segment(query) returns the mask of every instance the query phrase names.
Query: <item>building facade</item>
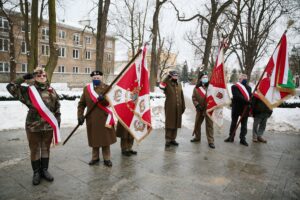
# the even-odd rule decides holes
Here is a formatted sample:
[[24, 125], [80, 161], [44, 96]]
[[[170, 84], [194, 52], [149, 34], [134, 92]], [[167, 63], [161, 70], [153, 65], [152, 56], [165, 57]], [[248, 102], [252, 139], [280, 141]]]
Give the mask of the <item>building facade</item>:
[[[96, 69], [95, 63], [96, 57], [96, 38], [90, 30], [84, 29], [84, 26], [79, 24], [74, 24], [63, 22], [57, 22], [57, 35], [56, 39], [59, 55], [57, 65], [52, 78], [52, 82], [58, 82], [67, 83], [72, 87], [81, 86], [90, 81], [89, 73]], [[16, 63], [16, 72], [17, 76], [27, 73], [27, 51], [25, 39], [24, 23], [20, 15], [16, 14], [12, 18], [14, 22], [14, 26]], [[9, 47], [10, 43], [9, 38], [9, 28], [7, 19], [2, 15], [0, 15], [0, 82], [9, 82], [9, 75], [10, 71], [9, 62]], [[44, 20], [39, 28], [38, 57], [38, 66], [45, 67], [50, 57], [49, 36], [49, 32], [48, 21]], [[111, 36], [106, 36], [104, 55], [104, 68], [108, 69], [106, 75], [109, 76], [114, 73], [115, 47], [115, 38]]]

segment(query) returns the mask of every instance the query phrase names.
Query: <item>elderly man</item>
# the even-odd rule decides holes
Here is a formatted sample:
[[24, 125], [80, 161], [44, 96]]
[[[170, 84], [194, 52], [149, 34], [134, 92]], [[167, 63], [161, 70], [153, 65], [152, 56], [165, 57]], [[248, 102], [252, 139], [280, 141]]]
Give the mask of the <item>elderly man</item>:
[[245, 74], [241, 74], [237, 83], [231, 87], [233, 97], [232, 102], [232, 108], [231, 117], [232, 119], [230, 128], [229, 137], [223, 141], [228, 142], [234, 142], [235, 133], [238, 120], [239, 116], [241, 116], [241, 125], [240, 140], [240, 144], [248, 147], [248, 143], [246, 142], [247, 126], [248, 117], [251, 103], [250, 101], [251, 97], [251, 88], [247, 83], [247, 75]]
[[161, 82], [159, 87], [164, 91], [166, 97], [165, 104], [165, 138], [166, 140], [165, 147], [170, 147], [171, 145], [176, 146], [180, 145], [179, 144], [176, 140], [177, 134], [177, 128], [181, 128], [182, 118], [182, 114], [184, 113], [185, 109], [185, 104], [184, 97], [181, 84], [178, 81], [178, 73], [175, 71], [170, 71], [167, 77]]
[[89, 146], [92, 147], [92, 158], [88, 165], [95, 165], [100, 161], [99, 156], [100, 146], [102, 149], [102, 153], [104, 161], [104, 165], [108, 167], [112, 167], [112, 163], [110, 159], [110, 145], [116, 142], [116, 136], [115, 131], [113, 127], [114, 125], [112, 121], [113, 119], [111, 111], [106, 107], [109, 105], [102, 94], [106, 90], [108, 86], [102, 82], [102, 72], [98, 71], [93, 71], [90, 75], [92, 78], [92, 83], [88, 84], [83, 90], [83, 93], [78, 104], [78, 124], [82, 125], [84, 122], [84, 111], [87, 106], [87, 113], [96, 103], [97, 106], [86, 118], [87, 133]]

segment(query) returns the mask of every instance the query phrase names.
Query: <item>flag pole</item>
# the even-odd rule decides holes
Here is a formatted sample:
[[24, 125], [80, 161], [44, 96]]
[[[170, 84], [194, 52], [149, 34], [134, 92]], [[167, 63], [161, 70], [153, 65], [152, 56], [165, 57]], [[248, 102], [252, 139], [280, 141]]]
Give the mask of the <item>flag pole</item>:
[[[109, 91], [116, 82], [121, 76], [128, 68], [133, 62], [140, 54], [142, 51], [142, 49], [139, 49], [139, 50], [136, 54], [123, 69], [110, 85], [106, 89], [103, 93], [102, 95], [105, 96], [105, 94], [109, 92]], [[79, 127], [80, 125], [81, 124], [77, 124], [76, 126], [68, 136], [63, 143], [64, 146], [67, 142]], [[88, 115], [92, 112], [97, 105], [97, 103], [95, 103], [88, 112], [84, 115], [84, 119], [86, 119]]]
[[[246, 105], [243, 110], [241, 117], [240, 117], [238, 122], [234, 130], [233, 134], [233, 138], [235, 137], [236, 131], [241, 122], [241, 121], [245, 116], [247, 109], [248, 105]], [[251, 100], [253, 95], [257, 89], [266, 71], [267, 66], [266, 68], [265, 66], [265, 68], [259, 79], [259, 80], [256, 85], [253, 91], [251, 97], [250, 95], [250, 100]], [[294, 23], [294, 21], [293, 20], [289, 20], [288, 23], [287, 27], [283, 34], [282, 35], [286, 34], [288, 30]], [[274, 50], [272, 54], [271, 54], [272, 56], [281, 42], [282, 38], [283, 37], [281, 37]]]

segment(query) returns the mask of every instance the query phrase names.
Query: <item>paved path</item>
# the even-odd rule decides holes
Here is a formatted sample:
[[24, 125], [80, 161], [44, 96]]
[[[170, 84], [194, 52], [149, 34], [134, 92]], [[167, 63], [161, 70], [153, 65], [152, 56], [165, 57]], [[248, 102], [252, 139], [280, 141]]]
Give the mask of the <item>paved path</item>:
[[[73, 138], [64, 146], [58, 146], [51, 150], [50, 171], [56, 179], [51, 184], [43, 180], [39, 186], [32, 186], [31, 181], [32, 175], [26, 138], [24, 130], [0, 131], [0, 199], [123, 199], [200, 199], [300, 199], [300, 135], [276, 133], [267, 133], [268, 144], [253, 144], [250, 140], [250, 134], [248, 134], [249, 147], [241, 146], [237, 141], [232, 144], [223, 143], [226, 133], [216, 134], [216, 150], [208, 149], [206, 138], [202, 134], [202, 142], [197, 144], [190, 143], [191, 131], [185, 128], [181, 129], [178, 136], [179, 147], [164, 150], [164, 130], [156, 130], [138, 146], [134, 146], [138, 151], [138, 156], [124, 157], [120, 154], [119, 141], [112, 146], [112, 161], [114, 166], [110, 169], [105, 167], [102, 162], [98, 165], [92, 167], [87, 164], [91, 156], [91, 152], [87, 144], [85, 129], [81, 128]], [[71, 129], [62, 129], [64, 139]]]

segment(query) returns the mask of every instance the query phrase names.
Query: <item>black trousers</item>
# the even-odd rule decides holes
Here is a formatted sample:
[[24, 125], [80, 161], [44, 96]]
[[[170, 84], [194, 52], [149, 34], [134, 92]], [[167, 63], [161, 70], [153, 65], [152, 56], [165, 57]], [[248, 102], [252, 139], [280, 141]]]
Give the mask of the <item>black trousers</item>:
[[[241, 121], [241, 127], [240, 136], [240, 140], [246, 140], [247, 128], [247, 126], [248, 116], [244, 116]], [[235, 135], [234, 131], [235, 129], [240, 115], [236, 114], [232, 114], [231, 117], [232, 119], [230, 127], [230, 131], [229, 135], [232, 137], [236, 136]]]

